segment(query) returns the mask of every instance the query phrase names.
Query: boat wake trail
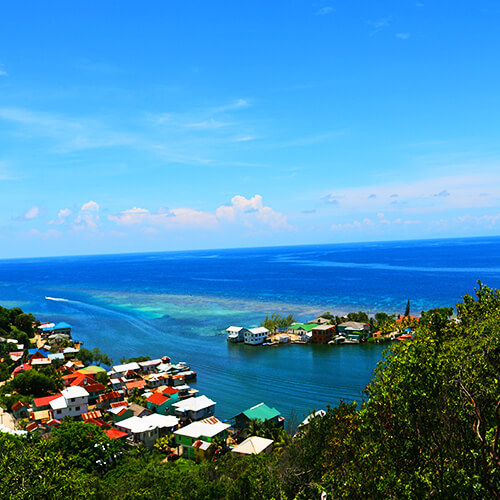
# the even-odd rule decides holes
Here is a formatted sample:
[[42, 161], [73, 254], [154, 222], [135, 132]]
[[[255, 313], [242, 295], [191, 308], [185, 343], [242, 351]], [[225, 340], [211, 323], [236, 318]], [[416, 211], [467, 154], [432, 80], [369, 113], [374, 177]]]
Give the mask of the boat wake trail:
[[56, 301], [61, 302], [72, 302], [69, 299], [61, 298], [46, 296], [45, 295], [45, 299], [48, 300]]

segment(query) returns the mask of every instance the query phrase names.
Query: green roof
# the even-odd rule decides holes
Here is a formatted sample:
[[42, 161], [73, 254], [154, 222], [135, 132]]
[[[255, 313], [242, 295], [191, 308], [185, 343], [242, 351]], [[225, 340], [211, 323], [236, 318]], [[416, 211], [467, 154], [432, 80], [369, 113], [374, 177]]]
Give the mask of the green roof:
[[261, 403], [243, 412], [246, 417], [252, 420], [258, 419], [256, 420], [266, 421], [280, 416], [280, 412], [274, 408], [271, 408], [264, 403]]
[[314, 328], [318, 326], [317, 324], [313, 323], [309, 323], [305, 324], [299, 324], [293, 325], [289, 328], [295, 330], [299, 329], [303, 329], [308, 332], [309, 332]]

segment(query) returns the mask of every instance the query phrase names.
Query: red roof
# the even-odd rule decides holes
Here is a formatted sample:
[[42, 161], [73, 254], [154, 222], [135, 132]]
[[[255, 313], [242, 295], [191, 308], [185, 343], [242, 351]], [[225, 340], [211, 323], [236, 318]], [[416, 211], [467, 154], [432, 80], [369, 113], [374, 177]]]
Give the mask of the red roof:
[[89, 384], [83, 387], [90, 393], [95, 392], [101, 392], [105, 390], [105, 388], [103, 384], [101, 383], [95, 383], [93, 384]]
[[128, 435], [127, 433], [114, 428], [111, 428], [104, 431], [108, 438], [112, 439], [117, 439], [125, 437]]
[[23, 407], [30, 407], [30, 405], [22, 401], [18, 401], [13, 405], [12, 406], [12, 410], [15, 411], [16, 411], [22, 408]]
[[159, 393], [154, 393], [149, 397], [145, 400], [155, 405], [161, 405], [166, 402], [170, 398]]
[[41, 407], [48, 406], [52, 400], [61, 397], [61, 394], [56, 394], [58, 395], [53, 395], [44, 397], [36, 398], [33, 401], [35, 406], [37, 407]]
[[100, 395], [98, 399], [99, 402], [108, 401], [112, 399], [115, 399], [122, 398], [122, 394], [116, 391], [111, 391], [111, 392]]
[[14, 377], [18, 374], [22, 373], [31, 369], [32, 369], [31, 365], [27, 364], [28, 363], [23, 363], [14, 369], [12, 373], [14, 376]]
[[173, 395], [180, 392], [180, 391], [172, 387], [168, 387], [163, 390], [163, 391], [162, 390], [163, 394]]
[[101, 417], [102, 416], [101, 412], [97, 410], [98, 411], [92, 411], [85, 413], [84, 412], [81, 416], [82, 418], [85, 422], [87, 421], [97, 419]]
[[129, 403], [126, 401], [122, 401], [118, 402], [114, 402], [110, 404], [111, 408], [124, 407], [128, 407]]
[[141, 379], [141, 380], [134, 381], [126, 383], [127, 390], [128, 389], [136, 389], [134, 388], [140, 389], [144, 388], [146, 386], [146, 382], [145, 381]]
[[38, 428], [39, 426], [39, 424], [35, 422], [32, 422], [26, 426], [26, 430], [30, 432]]

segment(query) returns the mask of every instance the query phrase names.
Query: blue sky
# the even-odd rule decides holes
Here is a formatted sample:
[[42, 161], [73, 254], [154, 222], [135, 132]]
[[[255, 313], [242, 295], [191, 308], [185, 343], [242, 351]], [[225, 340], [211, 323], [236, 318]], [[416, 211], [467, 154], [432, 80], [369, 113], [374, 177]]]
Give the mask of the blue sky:
[[241, 2], [160, 0], [145, 2], [40, 2], [20, 0], [3, 4], [0, 29], [0, 258], [16, 257], [430, 238], [500, 235], [500, 32], [498, 28], [500, 5], [497, 1], [458, 2], [454, 1], [305, 1]]

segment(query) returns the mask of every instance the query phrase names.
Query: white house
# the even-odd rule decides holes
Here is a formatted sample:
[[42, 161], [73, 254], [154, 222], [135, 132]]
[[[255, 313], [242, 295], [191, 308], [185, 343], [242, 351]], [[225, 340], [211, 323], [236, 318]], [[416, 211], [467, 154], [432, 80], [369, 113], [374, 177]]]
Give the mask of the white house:
[[200, 420], [214, 415], [215, 407], [216, 402], [203, 395], [202, 396], [189, 398], [175, 403], [171, 406], [175, 409], [175, 415], [181, 418], [189, 418], [192, 420]]
[[268, 336], [269, 332], [268, 328], [262, 327], [255, 328], [249, 329], [244, 333], [244, 340], [245, 344], [256, 345], [262, 344]]
[[141, 371], [141, 368], [138, 363], [134, 362], [130, 362], [130, 363], [120, 365], [116, 365], [112, 367], [112, 370], [107, 374], [113, 376], [113, 378], [119, 377], [129, 371], [137, 371], [137, 372]]
[[226, 329], [227, 335], [228, 333], [227, 340], [229, 342], [240, 342], [244, 341], [244, 338], [245, 332], [249, 331], [246, 328], [237, 326], [231, 326]]
[[77, 386], [72, 386], [63, 390], [60, 397], [49, 402], [49, 404], [53, 411], [53, 417], [59, 420], [67, 416], [73, 417], [77, 417], [84, 413], [88, 413], [88, 400], [89, 394], [83, 387]]
[[151, 448], [163, 431], [172, 431], [178, 426], [179, 420], [173, 416], [166, 416], [158, 414], [154, 414], [141, 417], [133, 416], [116, 423], [117, 428], [133, 436], [134, 441], [143, 443], [146, 447]]

